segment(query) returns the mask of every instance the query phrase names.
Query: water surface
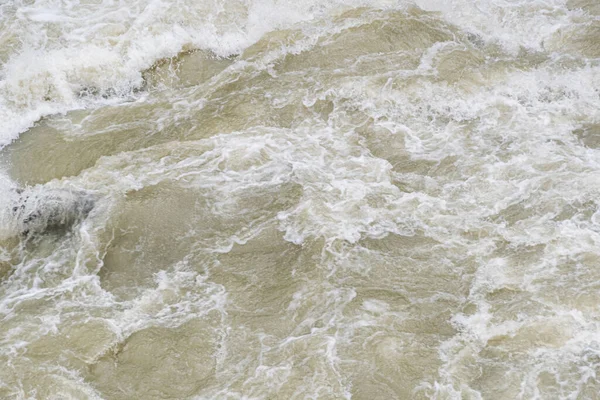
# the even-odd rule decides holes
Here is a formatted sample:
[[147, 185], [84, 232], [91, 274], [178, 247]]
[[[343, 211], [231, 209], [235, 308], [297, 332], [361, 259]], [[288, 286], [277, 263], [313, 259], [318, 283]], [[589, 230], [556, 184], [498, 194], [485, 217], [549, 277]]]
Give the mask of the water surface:
[[[600, 14], [596, 0], [385, 1], [153, 0], [10, 0], [0, 5], [0, 304], [0, 399], [597, 399], [600, 388]], [[89, 194], [96, 200], [93, 210], [70, 227], [24, 236], [12, 210], [19, 186], [43, 195], [57, 190]]]

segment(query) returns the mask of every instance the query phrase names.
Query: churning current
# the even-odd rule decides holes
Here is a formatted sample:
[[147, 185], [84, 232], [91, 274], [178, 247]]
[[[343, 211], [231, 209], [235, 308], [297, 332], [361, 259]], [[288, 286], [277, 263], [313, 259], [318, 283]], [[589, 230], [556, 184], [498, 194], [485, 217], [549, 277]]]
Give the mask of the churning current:
[[0, 3], [0, 398], [9, 400], [300, 399], [491, 399], [600, 399], [600, 3], [596, 0], [5, 0]]

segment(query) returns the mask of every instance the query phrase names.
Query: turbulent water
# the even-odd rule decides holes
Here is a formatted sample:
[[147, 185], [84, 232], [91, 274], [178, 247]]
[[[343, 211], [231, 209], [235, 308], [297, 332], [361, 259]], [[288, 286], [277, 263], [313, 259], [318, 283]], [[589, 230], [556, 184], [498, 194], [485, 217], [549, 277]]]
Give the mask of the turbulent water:
[[600, 3], [596, 0], [414, 0], [3, 0], [0, 13], [0, 399], [600, 399]]

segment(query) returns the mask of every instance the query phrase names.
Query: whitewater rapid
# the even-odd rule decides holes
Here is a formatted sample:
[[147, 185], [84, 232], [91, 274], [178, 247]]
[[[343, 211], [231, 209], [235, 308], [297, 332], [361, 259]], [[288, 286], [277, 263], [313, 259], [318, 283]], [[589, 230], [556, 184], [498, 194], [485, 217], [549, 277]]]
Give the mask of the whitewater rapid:
[[0, 7], [0, 399], [597, 399], [600, 392], [600, 40], [600, 6], [588, 0], [385, 1], [169, 0], [9, 0]]

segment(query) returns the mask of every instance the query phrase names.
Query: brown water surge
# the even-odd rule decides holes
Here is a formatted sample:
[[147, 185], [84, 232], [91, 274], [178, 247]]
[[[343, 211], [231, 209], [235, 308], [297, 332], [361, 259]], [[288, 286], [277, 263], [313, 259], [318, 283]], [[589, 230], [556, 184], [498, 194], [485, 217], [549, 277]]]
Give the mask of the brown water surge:
[[12, 266], [2, 280], [3, 345], [0, 395], [6, 397], [139, 399], [228, 398], [410, 399], [417, 398], [593, 398], [600, 388], [593, 377], [600, 367], [596, 336], [598, 319], [597, 151], [593, 137], [598, 115], [597, 70], [591, 30], [573, 30], [574, 39], [549, 41], [565, 58], [524, 48], [514, 55], [497, 44], [445, 22], [442, 15], [419, 10], [385, 11], [364, 8], [312, 23], [311, 27], [271, 32], [236, 58], [220, 59], [204, 52], [185, 53], [146, 72], [147, 90], [137, 101], [45, 118], [1, 153], [3, 162], [17, 182], [88, 190], [100, 200], [90, 216], [66, 236], [50, 235], [25, 243], [3, 243]]

